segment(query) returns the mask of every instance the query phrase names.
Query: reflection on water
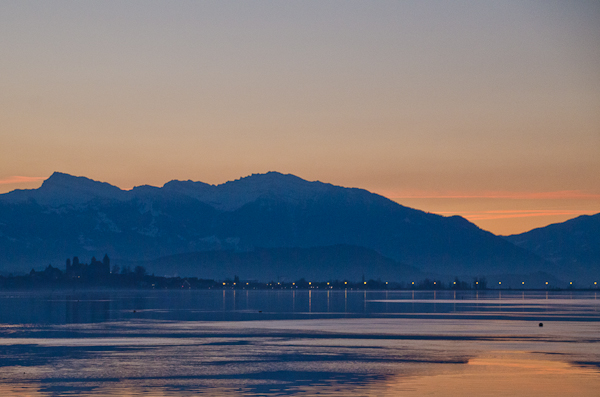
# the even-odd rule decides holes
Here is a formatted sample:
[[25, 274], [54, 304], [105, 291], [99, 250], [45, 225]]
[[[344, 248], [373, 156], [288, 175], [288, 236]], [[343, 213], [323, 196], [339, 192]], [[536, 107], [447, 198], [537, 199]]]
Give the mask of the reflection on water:
[[596, 395], [600, 387], [600, 342], [598, 302], [594, 293], [517, 293], [492, 291], [478, 294], [447, 291], [427, 292], [419, 291], [103, 291], [75, 293], [3, 293], [0, 300], [0, 396], [124, 395], [173, 396], [197, 395], [379, 395], [512, 395], [521, 396]]
[[434, 376], [420, 376], [408, 378], [399, 377], [389, 382], [390, 388], [403, 395], [463, 396], [467, 394], [478, 396], [537, 396], [541, 397], [554, 396], [596, 396], [600, 385], [600, 375], [597, 369], [578, 366], [560, 361], [545, 359], [538, 354], [533, 354], [521, 351], [511, 352], [491, 352], [470, 360], [468, 364], [459, 369], [453, 368], [448, 368]]
[[57, 324], [92, 323], [138, 319], [189, 321], [225, 321], [271, 319], [288, 319], [415, 316], [422, 317], [455, 316], [509, 318], [515, 317], [537, 319], [553, 318], [559, 314], [575, 319], [594, 319], [600, 316], [600, 302], [596, 292], [544, 291], [405, 291], [275, 290], [271, 291], [225, 290], [189, 290], [185, 291], [116, 291], [66, 292], [62, 291], [40, 292], [0, 292], [0, 322], [7, 324]]

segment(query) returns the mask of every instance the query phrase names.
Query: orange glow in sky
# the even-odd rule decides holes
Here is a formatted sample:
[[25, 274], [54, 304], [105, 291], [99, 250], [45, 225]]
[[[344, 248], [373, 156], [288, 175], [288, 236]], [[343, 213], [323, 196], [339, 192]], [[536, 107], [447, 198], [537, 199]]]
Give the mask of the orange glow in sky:
[[417, 192], [405, 193], [400, 195], [392, 193], [382, 194], [387, 197], [392, 197], [399, 200], [406, 198], [421, 198], [425, 199], [429, 198], [448, 199], [524, 199], [528, 200], [543, 199], [585, 199], [600, 200], [600, 194], [587, 193], [580, 191], [565, 191], [543, 192], [484, 192], [475, 193], [457, 193], [459, 192], [447, 193]]
[[11, 176], [3, 179], [0, 179], [0, 185], [22, 185], [33, 183], [37, 183], [42, 181], [47, 178], [43, 177], [38, 177], [16, 176]]

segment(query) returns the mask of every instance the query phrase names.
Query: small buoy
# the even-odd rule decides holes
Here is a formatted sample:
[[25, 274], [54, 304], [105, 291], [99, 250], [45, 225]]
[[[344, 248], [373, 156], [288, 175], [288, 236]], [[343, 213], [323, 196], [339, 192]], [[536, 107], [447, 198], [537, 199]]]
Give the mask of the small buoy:
[[136, 313], [136, 310], [133, 310], [133, 313]]
[[259, 310], [259, 313], [262, 313], [262, 310]]
[[539, 327], [543, 327], [543, 323], [540, 322], [539, 325]]

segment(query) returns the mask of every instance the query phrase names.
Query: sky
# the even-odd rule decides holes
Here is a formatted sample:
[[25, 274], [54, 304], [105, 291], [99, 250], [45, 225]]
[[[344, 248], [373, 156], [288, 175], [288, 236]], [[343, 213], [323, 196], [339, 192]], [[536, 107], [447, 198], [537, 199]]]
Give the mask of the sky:
[[457, 214], [496, 234], [514, 234], [584, 214], [600, 213], [600, 1], [350, 1], [85, 1], [0, 1], [0, 193], [23, 188], [36, 188], [55, 171], [84, 176], [128, 189], [141, 184], [160, 186], [173, 179], [221, 183], [255, 173], [277, 171], [343, 186], [364, 188], [411, 207], [444, 215]]

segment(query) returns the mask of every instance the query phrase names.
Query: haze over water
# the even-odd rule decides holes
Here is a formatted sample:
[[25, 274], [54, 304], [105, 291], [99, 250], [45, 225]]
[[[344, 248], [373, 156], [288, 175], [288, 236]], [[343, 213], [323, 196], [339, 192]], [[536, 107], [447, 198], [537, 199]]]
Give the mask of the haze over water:
[[214, 395], [387, 395], [509, 395], [522, 396], [596, 395], [600, 382], [600, 303], [596, 292], [506, 291], [310, 291], [189, 290], [185, 291], [99, 291], [3, 292], [0, 296], [0, 361], [2, 368], [0, 391], [4, 395], [60, 396], [65, 395], [147, 395], [151, 396]]

